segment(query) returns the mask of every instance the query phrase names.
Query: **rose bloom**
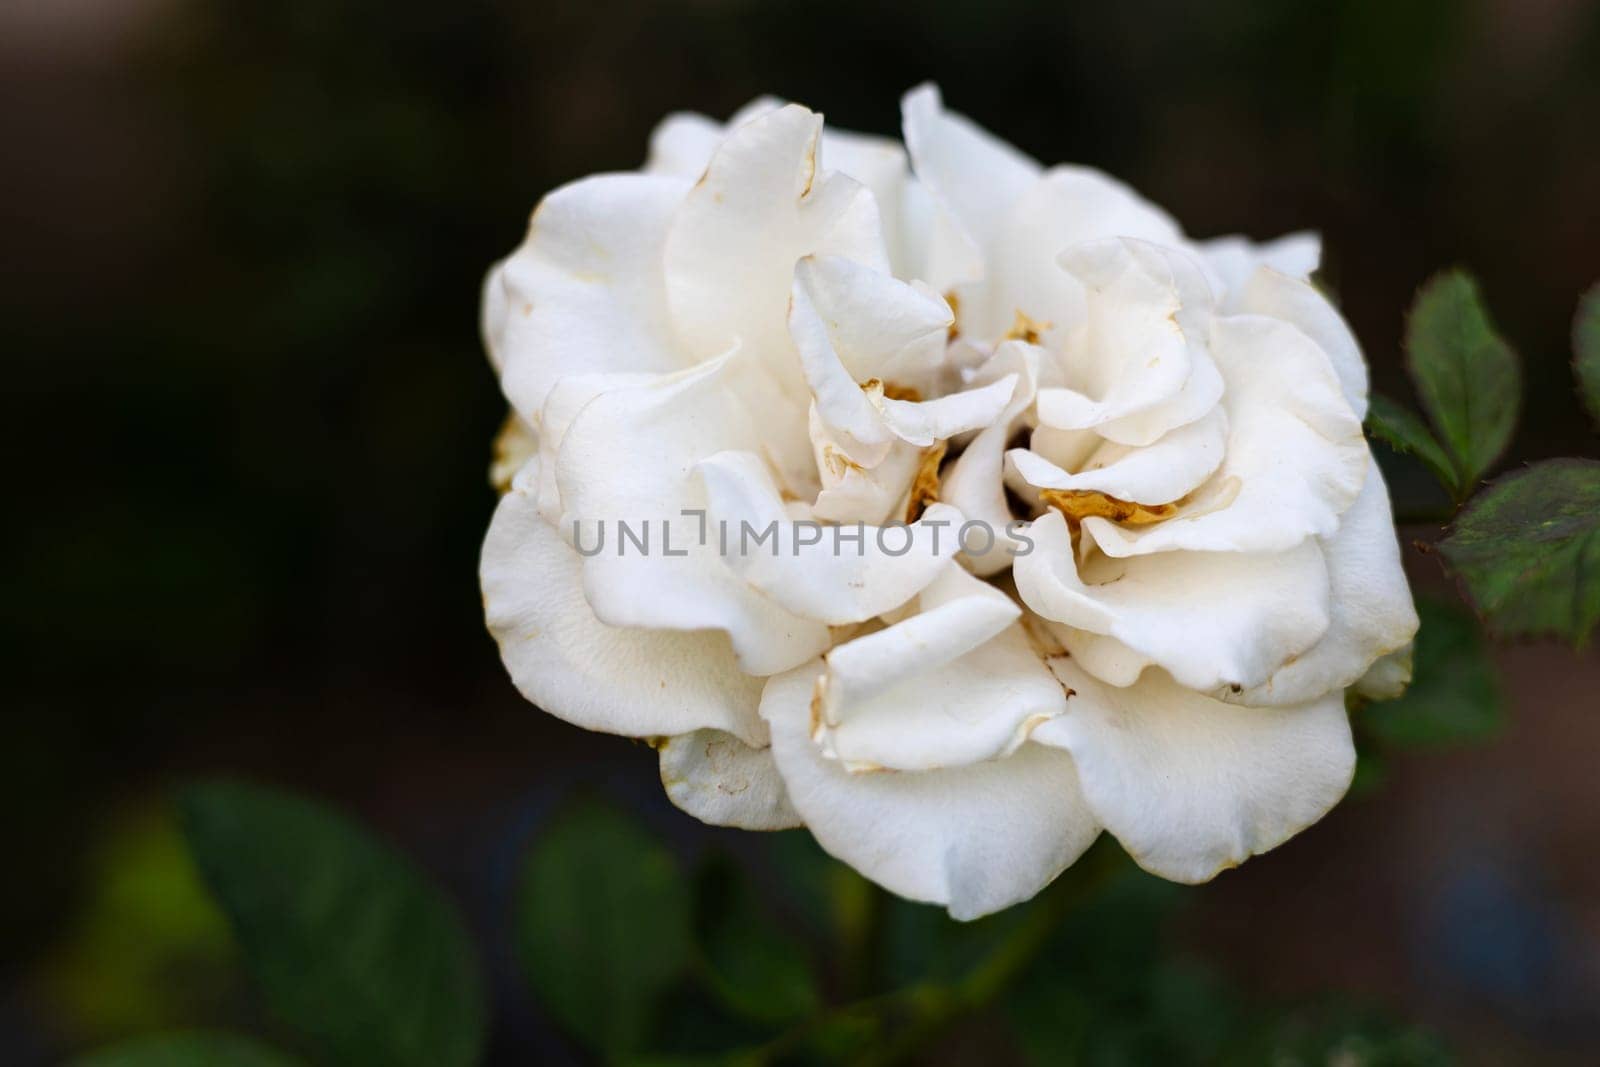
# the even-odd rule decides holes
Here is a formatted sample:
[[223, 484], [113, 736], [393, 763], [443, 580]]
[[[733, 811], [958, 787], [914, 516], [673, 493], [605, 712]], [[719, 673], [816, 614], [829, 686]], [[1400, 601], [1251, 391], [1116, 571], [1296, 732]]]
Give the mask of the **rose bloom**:
[[891, 891], [971, 919], [1034, 896], [1107, 829], [1147, 871], [1199, 883], [1313, 824], [1346, 792], [1355, 762], [1345, 694], [1392, 697], [1406, 685], [1416, 616], [1401, 568], [1386, 489], [1362, 435], [1368, 374], [1341, 316], [1306, 279], [1319, 263], [1317, 238], [1190, 240], [1165, 212], [1106, 175], [1080, 166], [1044, 167], [955, 113], [926, 85], [904, 98], [904, 144], [830, 130], [806, 108], [760, 99], [726, 123], [673, 114], [655, 130], [642, 172], [586, 177], [545, 197], [523, 244], [486, 279], [482, 330], [513, 412], [497, 446], [494, 475], [504, 491], [483, 547], [481, 576], [487, 619], [513, 681], [530, 701], [579, 727], [650, 740], [672, 802], [705, 822], [759, 830], [806, 826], [825, 849]]

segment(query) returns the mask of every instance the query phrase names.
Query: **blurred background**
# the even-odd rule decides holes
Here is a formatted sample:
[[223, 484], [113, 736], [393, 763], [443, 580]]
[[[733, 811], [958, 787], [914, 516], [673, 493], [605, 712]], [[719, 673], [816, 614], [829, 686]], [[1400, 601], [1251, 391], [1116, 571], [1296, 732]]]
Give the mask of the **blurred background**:
[[[1600, 273], [1600, 5], [1586, 0], [1354, 0], [1301, 6], [1226, 0], [1193, 10], [1149, 0], [1090, 5], [932, 0], [895, 10], [859, 0], [475, 3], [338, 0], [0, 0], [0, 264], [12, 510], [4, 531], [5, 645], [12, 651], [0, 757], [9, 874], [0, 881], [0, 1062], [28, 1065], [158, 1025], [236, 1019], [243, 1010], [225, 931], [193, 879], [163, 803], [169, 785], [197, 773], [232, 771], [329, 796], [400, 843], [462, 901], [487, 956], [497, 1010], [492, 1063], [577, 1058], [541, 1019], [503, 953], [508, 881], [528, 831], [573, 784], [597, 788], [689, 849], [742, 847], [674, 812], [660, 795], [649, 749], [564, 726], [520, 701], [482, 627], [475, 558], [494, 500], [486, 478], [490, 439], [505, 411], [476, 336], [482, 272], [517, 243], [540, 195], [586, 173], [638, 167], [653, 123], [674, 108], [726, 115], [760, 92], [803, 101], [848, 128], [894, 135], [901, 92], [933, 77], [949, 103], [1042, 160], [1093, 163], [1129, 181], [1201, 235], [1321, 230], [1327, 281], [1364, 344], [1378, 389], [1408, 398], [1398, 350], [1405, 306], [1430, 272], [1457, 263], [1477, 272], [1493, 315], [1527, 365], [1529, 399], [1510, 463], [1598, 448], [1570, 392], [1568, 333], [1577, 297]], [[1600, 657], [1545, 644], [1497, 651], [1511, 710], [1493, 739], [1386, 760], [1377, 783], [1286, 847], [1185, 896], [1163, 936], [1254, 997], [1334, 995], [1435, 1030], [1464, 1062], [1600, 1063]], [[1397, 463], [1391, 477], [1403, 513], [1433, 508], [1425, 476]], [[1449, 593], [1434, 560], [1407, 548], [1417, 586]]]

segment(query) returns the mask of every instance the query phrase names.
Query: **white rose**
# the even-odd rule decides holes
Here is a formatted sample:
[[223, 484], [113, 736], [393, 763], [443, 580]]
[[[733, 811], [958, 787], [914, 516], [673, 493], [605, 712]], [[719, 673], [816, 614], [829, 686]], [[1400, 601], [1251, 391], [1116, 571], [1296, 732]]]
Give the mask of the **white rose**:
[[[1078, 166], [1046, 169], [943, 107], [931, 86], [905, 98], [905, 145], [822, 129], [820, 115], [761, 99], [725, 125], [677, 114], [657, 128], [643, 172], [592, 177], [550, 193], [535, 213], [525, 244], [490, 273], [484, 296], [484, 338], [514, 411], [497, 460], [512, 475], [484, 544], [481, 575], [488, 623], [516, 686], [534, 703], [580, 727], [654, 740], [670, 799], [703, 821], [762, 830], [805, 825], [829, 851], [892, 891], [972, 918], [1032, 897], [1107, 828], [1146, 869], [1177, 881], [1200, 882], [1312, 824], [1343, 795], [1355, 764], [1344, 691], [1403, 687], [1416, 618], [1401, 570], [1386, 491], [1362, 436], [1367, 372], [1341, 317], [1306, 280], [1320, 255], [1315, 237], [1191, 242], [1168, 216], [1107, 176]], [[739, 544], [745, 524], [771, 541]]]

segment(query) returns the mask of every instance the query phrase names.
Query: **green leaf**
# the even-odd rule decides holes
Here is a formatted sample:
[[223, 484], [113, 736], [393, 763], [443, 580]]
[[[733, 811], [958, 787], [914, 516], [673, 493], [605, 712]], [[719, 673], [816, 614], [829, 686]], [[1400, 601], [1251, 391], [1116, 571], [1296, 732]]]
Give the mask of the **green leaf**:
[[1497, 334], [1482, 303], [1475, 280], [1462, 271], [1448, 271], [1434, 277], [1419, 291], [1409, 314], [1406, 333], [1407, 363], [1423, 406], [1453, 463], [1459, 500], [1502, 454], [1513, 433], [1521, 398], [1521, 371], [1516, 355]]
[[1596, 283], [1581, 299], [1573, 327], [1574, 368], [1581, 397], [1592, 420], [1600, 428], [1600, 283]]
[[698, 880], [695, 923], [711, 989], [729, 1009], [759, 1022], [781, 1023], [808, 1015], [818, 1008], [820, 1000], [804, 944], [778, 924], [757, 899], [747, 878], [725, 858], [709, 863]]
[[546, 830], [525, 861], [517, 905], [517, 942], [523, 965], [543, 1005], [561, 1025], [611, 1058], [639, 1050], [651, 1027], [659, 998], [685, 971], [693, 957], [690, 895], [671, 854], [655, 839], [607, 807], [585, 804], [567, 810]]
[[1462, 490], [1458, 475], [1449, 457], [1419, 416], [1388, 397], [1374, 393], [1371, 398], [1366, 425], [1371, 434], [1398, 452], [1415, 455], [1450, 493], [1453, 498], [1461, 498]]
[[298, 1067], [300, 1061], [249, 1039], [224, 1033], [179, 1032], [132, 1039], [91, 1053], [71, 1061], [69, 1067]]
[[1503, 721], [1504, 705], [1500, 683], [1477, 619], [1457, 605], [1422, 599], [1417, 604], [1422, 623], [1416, 639], [1413, 681], [1405, 694], [1395, 700], [1370, 706], [1361, 712], [1361, 725], [1378, 740], [1391, 745], [1426, 745], [1483, 739], [1497, 730]]
[[1500, 478], [1470, 503], [1438, 547], [1453, 570], [1461, 577], [1478, 608], [1497, 632], [1507, 635], [1557, 634], [1575, 645], [1581, 645], [1600, 618], [1600, 461], [1580, 459], [1549, 460]]
[[485, 1033], [485, 1008], [475, 952], [455, 908], [406, 860], [337, 812], [286, 792], [234, 782], [216, 782], [190, 787], [179, 798], [185, 833], [202, 873], [233, 926], [250, 972], [275, 1013], [323, 1049], [334, 1063], [431, 1067], [464, 1067], [477, 1061]]
[[104, 1038], [160, 1031], [201, 1018], [218, 1018], [237, 997], [244, 978], [227, 922], [206, 887], [168, 804], [139, 801], [117, 812], [82, 858], [86, 885], [78, 913], [55, 949], [42, 963], [35, 988], [48, 1009], [75, 1033]]

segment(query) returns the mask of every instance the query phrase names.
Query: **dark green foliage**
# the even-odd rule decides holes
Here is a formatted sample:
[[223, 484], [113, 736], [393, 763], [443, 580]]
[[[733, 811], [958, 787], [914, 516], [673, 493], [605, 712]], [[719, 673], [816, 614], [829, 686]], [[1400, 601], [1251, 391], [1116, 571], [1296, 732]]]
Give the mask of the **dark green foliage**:
[[92, 1053], [72, 1061], [69, 1067], [298, 1067], [299, 1061], [248, 1039], [223, 1033], [181, 1032], [133, 1039]]
[[640, 1049], [655, 1016], [658, 1000], [688, 968], [692, 959], [692, 925], [689, 887], [664, 844], [608, 808], [584, 803], [566, 810], [545, 830], [525, 861], [517, 905], [516, 936], [522, 963], [541, 1005], [568, 1031], [613, 1058]]
[[761, 1022], [786, 1022], [816, 1011], [820, 1001], [805, 945], [792, 933], [782, 927], [737, 866], [722, 857], [709, 863], [698, 880], [695, 925], [708, 982], [720, 1000], [735, 1012]]
[[1495, 463], [1510, 442], [1521, 401], [1521, 370], [1515, 353], [1498, 335], [1482, 303], [1476, 282], [1463, 271], [1450, 271], [1433, 277], [1419, 292], [1408, 317], [1406, 335], [1407, 365], [1423, 405], [1449, 459], [1454, 476], [1451, 488], [1458, 500], [1470, 494], [1473, 485]]
[[1452, 462], [1420, 416], [1387, 397], [1375, 394], [1371, 398], [1365, 425], [1371, 434], [1398, 452], [1415, 455], [1454, 497], [1460, 492], [1459, 480]]
[[1542, 462], [1499, 479], [1467, 505], [1439, 549], [1469, 590], [1475, 604], [1496, 632], [1508, 636], [1553, 634], [1581, 646], [1600, 617], [1600, 460], [1561, 459]]
[[234, 929], [250, 973], [273, 1011], [338, 1064], [396, 1067], [462, 1067], [477, 1062], [484, 1040], [485, 1010], [475, 952], [456, 910], [408, 861], [343, 816], [314, 802], [279, 791], [235, 782], [216, 782], [190, 787], [179, 798], [184, 829], [199, 868]]

